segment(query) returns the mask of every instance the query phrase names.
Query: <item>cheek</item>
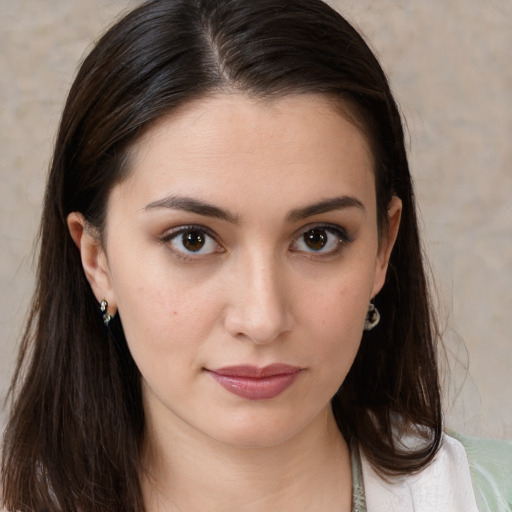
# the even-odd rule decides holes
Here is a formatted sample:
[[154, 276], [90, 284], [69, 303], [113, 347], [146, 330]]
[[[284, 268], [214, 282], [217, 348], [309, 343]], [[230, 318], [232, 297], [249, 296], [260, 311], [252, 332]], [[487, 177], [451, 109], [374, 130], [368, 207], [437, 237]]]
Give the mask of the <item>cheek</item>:
[[340, 273], [322, 286], [317, 286], [309, 289], [308, 293], [301, 292], [304, 298], [299, 316], [303, 319], [302, 326], [306, 334], [305, 338], [318, 363], [330, 368], [335, 375], [346, 374], [349, 369], [358, 350], [361, 340], [373, 282], [371, 267], [368, 263], [366, 273]]
[[160, 366], [165, 362], [166, 367], [179, 367], [186, 368], [190, 366], [198, 349], [207, 337], [219, 315], [219, 305], [214, 296], [208, 288], [208, 283], [191, 283], [187, 276], [160, 261], [148, 260], [142, 266], [137, 264], [138, 258], [126, 257], [121, 264], [116, 266], [112, 276], [113, 287], [128, 346], [139, 368], [143, 371], [143, 367]]
[[324, 357], [334, 354], [347, 353], [349, 354], [357, 351], [362, 335], [364, 321], [367, 309], [366, 300], [345, 300], [349, 297], [343, 296], [337, 301], [334, 300], [319, 306], [312, 320], [312, 328], [316, 331], [316, 335], [314, 339], [318, 339], [318, 347], [321, 352], [325, 352]]
[[373, 285], [373, 267], [369, 264], [364, 266], [366, 272], [344, 271], [336, 273], [324, 281], [301, 291], [303, 302], [302, 314], [303, 318], [310, 318], [318, 327], [322, 327], [328, 332], [344, 332], [353, 328], [359, 329], [363, 327], [363, 322], [371, 296]]

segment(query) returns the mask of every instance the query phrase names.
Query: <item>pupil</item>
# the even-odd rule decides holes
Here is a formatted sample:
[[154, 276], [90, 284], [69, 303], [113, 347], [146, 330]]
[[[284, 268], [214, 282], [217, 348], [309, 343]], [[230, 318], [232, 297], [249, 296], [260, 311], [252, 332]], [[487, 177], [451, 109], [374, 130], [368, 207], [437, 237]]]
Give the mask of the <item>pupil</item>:
[[183, 244], [186, 249], [193, 252], [197, 252], [204, 246], [205, 242], [205, 238], [200, 231], [190, 231], [183, 235]]
[[327, 235], [325, 231], [317, 229], [313, 229], [308, 231], [304, 234], [304, 240], [307, 246], [311, 249], [317, 251], [322, 249], [326, 245], [327, 241]]

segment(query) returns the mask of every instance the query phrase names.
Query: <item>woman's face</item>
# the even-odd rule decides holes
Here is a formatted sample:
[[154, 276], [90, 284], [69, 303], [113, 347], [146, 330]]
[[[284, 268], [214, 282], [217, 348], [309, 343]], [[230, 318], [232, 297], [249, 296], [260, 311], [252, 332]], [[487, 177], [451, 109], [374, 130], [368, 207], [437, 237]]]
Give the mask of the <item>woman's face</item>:
[[193, 103], [156, 124], [136, 147], [130, 175], [114, 188], [109, 199], [105, 243], [98, 253], [96, 268], [87, 272], [99, 301], [105, 296], [112, 311], [118, 310], [131, 353], [141, 372], [146, 414], [152, 424], [241, 446], [270, 446], [286, 441], [330, 414], [330, 400], [348, 373], [359, 346], [368, 304], [383, 284], [389, 254], [401, 211], [398, 199], [390, 204], [390, 236], [379, 243], [372, 157], [365, 136], [320, 96], [306, 95], [263, 101], [239, 95], [221, 95]]

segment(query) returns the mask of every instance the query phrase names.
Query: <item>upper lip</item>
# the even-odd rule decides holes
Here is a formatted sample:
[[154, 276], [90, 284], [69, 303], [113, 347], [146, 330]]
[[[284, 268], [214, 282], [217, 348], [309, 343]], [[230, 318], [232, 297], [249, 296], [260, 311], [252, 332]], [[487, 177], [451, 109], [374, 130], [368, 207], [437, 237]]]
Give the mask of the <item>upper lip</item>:
[[260, 378], [266, 378], [279, 375], [288, 375], [297, 373], [303, 369], [299, 367], [281, 363], [276, 363], [261, 367], [250, 365], [236, 365], [213, 369], [207, 369], [210, 371], [219, 375], [230, 377], [251, 378], [257, 379]]

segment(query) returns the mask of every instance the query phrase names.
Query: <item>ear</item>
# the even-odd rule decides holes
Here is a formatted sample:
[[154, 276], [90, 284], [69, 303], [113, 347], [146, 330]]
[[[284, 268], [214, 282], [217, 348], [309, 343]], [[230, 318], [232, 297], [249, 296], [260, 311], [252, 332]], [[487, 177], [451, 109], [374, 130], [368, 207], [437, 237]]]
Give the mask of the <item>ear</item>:
[[390, 257], [394, 245], [398, 234], [402, 210], [402, 202], [400, 198], [393, 196], [388, 206], [388, 223], [387, 228], [383, 234], [379, 243], [379, 247], [376, 262], [374, 281], [372, 296], [373, 298], [379, 292], [384, 285]]
[[93, 227], [88, 225], [81, 213], [77, 212], [73, 212], [67, 216], [68, 229], [72, 238], [80, 253], [82, 265], [84, 272], [98, 303], [105, 299], [108, 303], [108, 308], [111, 315], [115, 314], [116, 305], [112, 285], [111, 278], [105, 251], [102, 246], [99, 235]]

